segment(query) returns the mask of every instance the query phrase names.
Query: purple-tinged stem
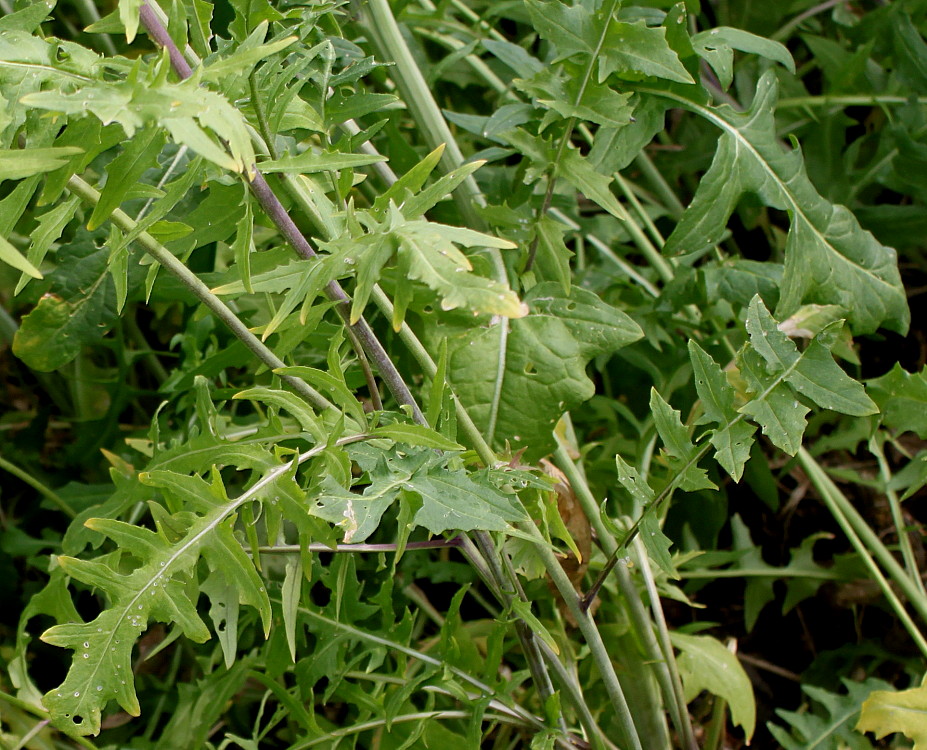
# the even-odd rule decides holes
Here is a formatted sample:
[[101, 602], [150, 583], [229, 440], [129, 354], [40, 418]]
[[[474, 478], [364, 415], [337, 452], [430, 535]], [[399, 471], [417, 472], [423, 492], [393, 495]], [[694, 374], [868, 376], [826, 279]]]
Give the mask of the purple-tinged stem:
[[[336, 303], [336, 310], [345, 323], [352, 342], [359, 343], [361, 349], [375, 364], [387, 387], [399, 403], [411, 407], [413, 419], [420, 424], [426, 424], [426, 420], [411, 392], [386, 351], [365, 319], [361, 318], [354, 324], [350, 324], [350, 299], [336, 280], [326, 285], [326, 295]], [[315, 250], [293, 221], [259, 170], [256, 165], [248, 184], [253, 194], [271, 220], [300, 257], [308, 260], [318, 257]], [[172, 66], [179, 77], [186, 79], [193, 73], [191, 68], [148, 2], [144, 2], [140, 9], [140, 20], [153, 40], [168, 51]]]

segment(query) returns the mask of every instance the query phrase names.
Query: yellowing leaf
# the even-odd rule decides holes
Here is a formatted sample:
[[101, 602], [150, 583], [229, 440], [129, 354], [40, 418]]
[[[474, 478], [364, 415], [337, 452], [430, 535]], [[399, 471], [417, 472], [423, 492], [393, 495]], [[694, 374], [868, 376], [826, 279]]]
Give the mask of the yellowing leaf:
[[863, 732], [873, 732], [878, 739], [895, 732], [901, 732], [914, 741], [914, 750], [927, 750], [927, 677], [919, 687], [898, 692], [886, 691], [875, 691], [864, 701], [856, 730]]

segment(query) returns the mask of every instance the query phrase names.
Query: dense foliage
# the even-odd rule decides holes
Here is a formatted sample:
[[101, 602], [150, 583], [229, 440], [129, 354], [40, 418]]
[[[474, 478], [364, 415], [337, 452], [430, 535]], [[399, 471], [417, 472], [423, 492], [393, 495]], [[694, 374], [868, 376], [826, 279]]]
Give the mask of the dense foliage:
[[0, 740], [4, 747], [425, 748], [447, 743], [476, 748], [854, 747], [927, 745], [925, 538], [916, 505], [927, 481], [927, 349], [917, 316], [927, 232], [927, 3], [559, 0], [176, 1], [0, 0], [0, 561], [5, 611], [0, 622]]

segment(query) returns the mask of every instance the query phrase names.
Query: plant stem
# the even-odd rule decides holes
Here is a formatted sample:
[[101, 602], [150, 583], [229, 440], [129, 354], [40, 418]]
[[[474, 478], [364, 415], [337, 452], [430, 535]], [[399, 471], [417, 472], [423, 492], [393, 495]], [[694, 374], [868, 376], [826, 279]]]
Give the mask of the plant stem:
[[[49, 715], [47, 711], [28, 702], [15, 697], [4, 691], [0, 691], [0, 701], [4, 702], [22, 711], [30, 714], [44, 721], [49, 721]], [[96, 750], [96, 745], [84, 736], [72, 736], [71, 739], [89, 750]]]
[[[369, 0], [364, 7], [371, 20], [364, 25], [370, 32], [371, 38], [382, 59], [396, 63], [396, 81], [403, 98], [421, 130], [431, 150], [445, 144], [441, 160], [445, 172], [450, 172], [464, 163], [464, 158], [457, 143], [432, 95], [430, 90], [401, 33], [388, 0]], [[465, 222], [470, 228], [479, 229], [486, 225], [475, 209], [475, 205], [483, 205], [485, 201], [474, 179], [471, 174], [454, 193], [454, 199]]]
[[[363, 543], [351, 544], [338, 544], [332, 547], [322, 543], [310, 543], [304, 547], [297, 544], [291, 545], [271, 545], [257, 547], [260, 552], [266, 554], [298, 554], [306, 550], [316, 552], [341, 553], [368, 553], [397, 552], [399, 545], [394, 543], [368, 544]], [[458, 537], [450, 539], [439, 539], [406, 543], [404, 550], [408, 551], [451, 548], [457, 548], [462, 545]]]
[[[424, 417], [408, 387], [389, 356], [364, 318], [350, 324], [350, 300], [336, 280], [326, 285], [326, 295], [336, 303], [336, 310], [349, 330], [348, 335], [358, 353], [359, 359], [363, 358], [365, 352], [375, 364], [387, 387], [399, 404], [411, 407], [413, 419], [421, 424], [425, 423]], [[267, 215], [300, 257], [307, 259], [317, 259], [317, 253], [292, 220], [258, 169], [254, 165], [252, 176], [244, 175], [252, 192]], [[172, 66], [179, 77], [188, 78], [193, 71], [147, 0], [141, 6], [140, 19], [148, 32], [159, 45], [168, 50]], [[274, 145], [270, 142], [266, 144], [269, 151]]]
[[72, 519], [76, 517], [77, 513], [70, 504], [45, 484], [20, 467], [4, 458], [0, 454], [0, 468], [10, 474], [16, 477], [26, 484], [34, 489], [60, 509], [64, 513]]
[[927, 641], [902, 604], [873, 558], [877, 558], [879, 562], [888, 572], [893, 582], [900, 588], [923, 621], [927, 621], [927, 600], [849, 501], [803, 446], [797, 453], [798, 461], [830, 511], [878, 583], [888, 601], [923, 654], [927, 658]]
[[837, 107], [842, 108], [854, 106], [872, 106], [883, 104], [903, 105], [908, 104], [927, 104], [927, 97], [923, 96], [911, 97], [896, 95], [823, 95], [819, 96], [788, 97], [778, 100], [777, 109], [786, 109], [806, 107]]
[[[230, 308], [211, 292], [207, 286], [179, 260], [147, 232], [142, 232], [135, 241], [167, 270], [175, 276], [184, 286], [225, 324], [239, 340], [272, 370], [285, 367], [286, 363], [278, 357], [246, 327]], [[284, 374], [281, 379], [317, 409], [322, 410], [335, 407], [325, 397], [300, 378]], [[90, 205], [96, 205], [100, 198], [100, 193], [78, 176], [72, 175], [67, 184], [68, 190]], [[115, 209], [109, 220], [125, 232], [132, 231], [137, 224], [120, 209]]]
[[877, 435], [869, 441], [869, 449], [876, 456], [880, 472], [880, 476], [898, 537], [899, 545], [908, 575], [923, 596], [927, 595], [908, 532], [905, 527], [901, 503], [896, 492], [890, 487], [891, 473], [881, 444]]
[[[682, 687], [672, 648], [667, 642], [660, 643], [654, 633], [653, 623], [647, 614], [639, 592], [627, 567], [618, 566], [616, 570], [618, 585], [628, 612], [634, 624], [635, 631], [651, 664], [665, 701], [670, 709], [670, 715], [677, 732], [687, 748], [694, 747], [695, 739], [685, 700], [682, 696]], [[614, 555], [618, 547], [617, 541], [602, 521], [599, 506], [580, 470], [570, 457], [564, 444], [560, 440], [554, 454], [555, 463], [564, 473], [584, 513], [589, 520], [601, 545], [607, 554]], [[665, 619], [661, 630], [659, 624], [662, 618], [658, 597], [651, 593], [651, 602], [654, 615], [659, 609], [661, 616], [657, 621], [659, 634], [665, 635]]]
[[652, 186], [657, 195], [663, 200], [664, 206], [670, 214], [671, 218], [678, 221], [684, 212], [685, 208], [676, 194], [656, 167], [647, 152], [642, 150], [635, 158], [635, 163], [641, 170]]
[[613, 665], [600, 633], [588, 609], [582, 607], [580, 599], [563, 569], [534, 523], [527, 523], [522, 528], [534, 538], [536, 553], [541, 559], [547, 572], [580, 628], [593, 660], [605, 685], [607, 694], [622, 732], [622, 743], [635, 750], [642, 750], [641, 742], [629, 708]]

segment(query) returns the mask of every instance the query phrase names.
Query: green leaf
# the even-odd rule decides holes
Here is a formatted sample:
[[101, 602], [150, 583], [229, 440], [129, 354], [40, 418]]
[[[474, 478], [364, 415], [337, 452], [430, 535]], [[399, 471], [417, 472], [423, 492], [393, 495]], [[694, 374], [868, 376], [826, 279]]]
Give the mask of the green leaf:
[[719, 426], [711, 432], [710, 440], [715, 450], [715, 458], [735, 481], [740, 481], [745, 463], [749, 457], [755, 428], [744, 420], [735, 408], [735, 393], [718, 364], [693, 339], [688, 343], [696, 388], [706, 414], [697, 423], [702, 424], [714, 422]]
[[127, 42], [132, 43], [136, 35], [139, 23], [139, 12], [141, 7], [145, 0], [118, 0], [118, 9], [120, 21], [125, 29]]
[[222, 487], [211, 487], [201, 479], [164, 471], [155, 471], [140, 476], [143, 482], [168, 492], [184, 510], [172, 518], [163, 506], [151, 504], [158, 532], [110, 519], [90, 519], [85, 525], [107, 536], [141, 563], [128, 574], [103, 562], [61, 557], [59, 563], [71, 577], [107, 593], [110, 605], [90, 623], [68, 623], [54, 626], [41, 636], [47, 643], [75, 650], [75, 658], [63, 684], [45, 695], [44, 702], [57, 726], [73, 734], [86, 735], [99, 733], [101, 708], [112, 698], [132, 716], [140, 712], [135, 692], [131, 657], [133, 645], [150, 620], [177, 624], [190, 639], [201, 643], [209, 638], [209, 631], [197, 613], [195, 592], [191, 601], [187, 577], [202, 554], [211, 570], [217, 571], [237, 588], [238, 602], [254, 607], [260, 614], [266, 634], [270, 624], [270, 602], [254, 566], [233, 533], [234, 511], [256, 493], [254, 489], [229, 502]]
[[555, 44], [560, 54], [554, 61], [560, 60], [577, 53], [591, 54], [594, 50], [596, 35], [593, 18], [587, 6], [579, 5], [571, 7], [556, 1], [550, 2], [540, 2], [540, 0], [524, 0], [534, 27], [541, 36]]
[[265, 19], [257, 26], [248, 39], [241, 43], [231, 54], [209, 63], [201, 73], [201, 79], [205, 82], [224, 83], [230, 76], [248, 74], [258, 62], [290, 46], [299, 39], [294, 36], [290, 36], [264, 44], [259, 44], [266, 36], [268, 23]]
[[363, 406], [352, 391], [348, 387], [343, 380], [328, 372], [313, 368], [302, 366], [290, 366], [273, 370], [275, 374], [292, 376], [302, 379], [327, 396], [347, 414], [352, 417], [361, 429], [366, 425], [367, 421]]
[[57, 269], [48, 278], [54, 282], [51, 290], [44, 295], [33, 310], [25, 316], [13, 342], [13, 352], [34, 369], [44, 372], [55, 370], [73, 359], [83, 347], [100, 341], [116, 320], [115, 288], [107, 270], [108, 251], [105, 247], [97, 249], [93, 237], [81, 232], [69, 246]]
[[723, 131], [711, 168], [701, 179], [695, 197], [667, 242], [665, 252], [696, 254], [718, 242], [738, 201], [745, 192], [756, 193], [766, 205], [788, 211], [791, 219], [778, 315], [787, 317], [803, 303], [838, 304], [848, 311], [848, 320], [855, 333], [871, 333], [881, 326], [903, 333], [908, 329], [910, 315], [899, 275], [895, 251], [880, 244], [870, 233], [862, 230], [850, 210], [823, 199], [808, 179], [799, 150], [783, 151], [776, 138], [774, 117], [777, 95], [776, 77], [770, 70], [760, 79], [751, 109], [743, 114], [725, 105], [710, 109], [673, 92], [654, 91], [705, 117]]
[[95, 207], [87, 225], [88, 230], [94, 230], [105, 222], [126, 197], [129, 191], [139, 182], [142, 175], [146, 170], [157, 164], [157, 158], [165, 144], [165, 137], [162, 131], [156, 128], [147, 128], [132, 138], [119, 154], [107, 167], [107, 180], [100, 194], [100, 199]]
[[897, 362], [891, 371], [880, 377], [867, 381], [869, 392], [881, 411], [880, 419], [883, 425], [898, 432], [913, 431], [922, 439], [927, 439], [927, 367], [916, 373], [908, 373]]
[[677, 662], [682, 680], [686, 701], [691, 702], [703, 689], [726, 700], [730, 709], [731, 721], [742, 728], [749, 743], [754, 731], [756, 719], [756, 704], [752, 685], [735, 654], [714, 638], [707, 636], [696, 636], [670, 631], [670, 640], [680, 652]]
[[749, 390], [753, 394], [748, 402], [738, 410], [754, 419], [774, 444], [790, 455], [794, 455], [801, 446], [801, 439], [807, 424], [805, 417], [811, 410], [800, 402], [792, 389], [787, 385], [782, 377], [770, 378], [765, 365], [765, 360], [751, 348], [743, 350], [738, 357], [740, 372]]
[[262, 161], [259, 166], [263, 173], [273, 173], [277, 172], [305, 174], [327, 172], [365, 166], [375, 163], [386, 161], [385, 157], [377, 155], [355, 154], [336, 152], [315, 152], [310, 149], [294, 156], [285, 156], [275, 160]]
[[716, 485], [708, 479], [706, 471], [698, 467], [697, 460], [701, 451], [692, 443], [687, 430], [681, 422], [680, 412], [671, 408], [657, 391], [652, 387], [650, 398], [650, 407], [656, 429], [664, 443], [664, 450], [668, 458], [670, 471], [674, 473], [679, 487], [684, 491], [696, 491], [702, 489], [717, 489]]
[[[624, 221], [626, 215], [610, 189], [611, 178], [598, 173], [589, 162], [573, 146], [568, 146], [561, 155], [560, 160], [556, 165], [556, 176], [562, 178], [617, 219]], [[550, 142], [538, 137], [532, 136], [519, 128], [506, 133], [505, 136], [509, 143], [531, 159], [543, 173], [554, 161], [556, 153]]]
[[[52, 244], [59, 239], [64, 229], [73, 218], [81, 204], [78, 197], [72, 196], [37, 217], [37, 225], [31, 234], [31, 242], [26, 254], [26, 259], [36, 267], [41, 264]], [[29, 280], [25, 273], [17, 284], [14, 294], [18, 294]]]
[[846, 695], [838, 694], [813, 685], [802, 685], [802, 690], [810, 700], [810, 705], [803, 705], [800, 711], [776, 710], [777, 715], [789, 725], [789, 732], [771, 722], [766, 725], [783, 750], [804, 750], [808, 748], [820, 748], [824, 750], [872, 750], [873, 746], [863, 735], [853, 729], [865, 700], [875, 690], [891, 689], [889, 684], [877, 678], [869, 678], [862, 682], [856, 682], [842, 677], [841, 681], [847, 691]]
[[0, 235], [0, 261], [9, 265], [36, 279], [42, 279], [43, 277], [39, 270], [31, 263], [11, 244], [4, 238]]
[[438, 534], [448, 530], [466, 531], [475, 530], [516, 532], [509, 522], [524, 520], [524, 513], [515, 508], [509, 497], [498, 490], [487, 481], [476, 481], [464, 471], [453, 471], [443, 470], [414, 476], [406, 489], [414, 492], [422, 499], [422, 505], [414, 517], [414, 522], [434, 534]]
[[786, 47], [780, 43], [751, 33], [745, 30], [722, 26], [701, 32], [691, 37], [691, 42], [696, 53], [708, 62], [717, 75], [724, 91], [729, 88], [733, 80], [733, 50], [755, 54], [780, 63], [794, 75], [795, 71], [794, 60]]
[[251, 274], [251, 258], [255, 250], [253, 238], [254, 227], [252, 206], [250, 196], [246, 194], [243, 200], [243, 210], [236, 228], [235, 240], [230, 247], [235, 260], [235, 265], [239, 272], [243, 290], [250, 294], [254, 293]]
[[516, 79], [513, 83], [516, 87], [534, 97], [538, 103], [558, 113], [564, 118], [573, 117], [595, 123], [604, 127], [622, 128], [631, 121], [632, 108], [629, 104], [631, 93], [620, 94], [607, 86], [590, 81], [583, 88], [580, 80], [574, 76], [567, 76], [556, 68], [546, 68], [527, 80]]
[[758, 422], [775, 445], [792, 455], [798, 450], [806, 424], [805, 416], [810, 410], [797, 399], [799, 395], [822, 407], [857, 416], [866, 416], [878, 412], [878, 407], [866, 394], [861, 384], [851, 378], [836, 364], [830, 352], [836, 341], [839, 322], [826, 327], [802, 353], [780, 329], [759, 298], [755, 297], [750, 305], [746, 323], [751, 343], [741, 351], [737, 359], [741, 374], [752, 397], [739, 411], [750, 416]]
[[136, 131], [146, 126], [155, 124], [166, 128], [175, 142], [189, 146], [192, 150], [223, 168], [238, 172], [250, 170], [256, 161], [244, 115], [222, 95], [202, 87], [195, 75], [179, 83], [168, 83], [157, 81], [130, 80], [89, 84], [69, 93], [57, 91], [41, 91], [23, 97], [20, 101], [30, 107], [80, 116], [92, 113], [104, 123], [118, 122], [130, 139]]
[[[325, 246], [345, 257], [352, 256], [344, 262], [357, 266], [357, 282], [351, 314], [352, 323], [359, 319], [382, 269], [395, 252], [399, 278], [423, 281], [440, 296], [442, 309], [449, 310], [461, 307], [475, 312], [510, 317], [521, 317], [527, 313], [527, 309], [512, 290], [503, 284], [473, 273], [473, 267], [467, 256], [456, 246], [513, 249], [516, 244], [471, 229], [446, 225], [419, 219], [406, 220], [394, 205], [385, 224], [376, 224], [371, 234], [358, 238], [346, 236]], [[394, 316], [394, 329], [400, 330], [404, 308], [400, 290], [395, 301], [398, 312]]]
[[895, 732], [902, 733], [914, 742], [914, 750], [927, 750], [927, 679], [919, 687], [900, 691], [879, 690], [872, 692], [862, 705], [860, 716], [856, 726], [857, 731], [873, 732], [878, 739]]
[[694, 80], [666, 41], [666, 28], [647, 26], [645, 21], [641, 20], [633, 23], [611, 21], [606, 40], [599, 63], [599, 82], [604, 81], [608, 76], [617, 71], [624, 75], [633, 74], [643, 74], [685, 84], [695, 84]]
[[[524, 298], [531, 312], [527, 317], [511, 321], [507, 334], [499, 326], [472, 330], [458, 339], [449, 339], [450, 381], [477, 425], [491, 442], [503, 447], [507, 441], [513, 450], [526, 449], [525, 460], [534, 461], [555, 448], [552, 431], [563, 412], [574, 408], [594, 394], [595, 387], [585, 374], [586, 365], [593, 357], [612, 353], [641, 337], [643, 333], [628, 316], [604, 302], [592, 292], [573, 286], [569, 296], [563, 296], [558, 283], [544, 282], [534, 287]], [[495, 363], [503, 363], [502, 387], [497, 387]]]
[[420, 447], [425, 447], [445, 451], [463, 451], [463, 446], [433, 430], [418, 424], [393, 423], [386, 425], [380, 425], [370, 433], [371, 437], [379, 437], [386, 438], [402, 444]]
[[294, 416], [302, 428], [320, 443], [324, 443], [327, 438], [327, 433], [316, 415], [308, 404], [300, 397], [290, 392], [266, 387], [258, 386], [238, 392], [232, 398], [238, 400], [245, 399], [254, 400], [278, 408], [282, 408]]
[[862, 385], [847, 375], [837, 364], [830, 353], [830, 348], [835, 342], [834, 335], [840, 326], [839, 322], [828, 326], [810, 342], [806, 350], [799, 353], [794, 342], [782, 332], [759, 298], [755, 297], [750, 305], [746, 321], [746, 326], [753, 347], [766, 360], [770, 373], [781, 376], [800, 394], [821, 407], [855, 416], [867, 416], [878, 412], [878, 407], [866, 394]]
[[52, 171], [67, 163], [69, 157], [82, 153], [83, 149], [76, 147], [50, 147], [46, 148], [18, 149], [6, 149], [0, 150], [0, 181], [7, 180], [19, 180], [32, 175]]
[[377, 528], [384, 513], [401, 496], [415, 497], [419, 505], [412, 518], [413, 525], [422, 526], [435, 535], [448, 530], [467, 531], [471, 530], [504, 531], [510, 534], [521, 534], [509, 523], [524, 520], [524, 513], [514, 505], [508, 496], [497, 490], [484, 474], [468, 474], [465, 470], [447, 468], [448, 457], [424, 451], [405, 455], [401, 458], [379, 454], [370, 473], [369, 482], [362, 495], [345, 489], [330, 477], [322, 478], [322, 490], [315, 513], [344, 530], [346, 543], [363, 541]]

